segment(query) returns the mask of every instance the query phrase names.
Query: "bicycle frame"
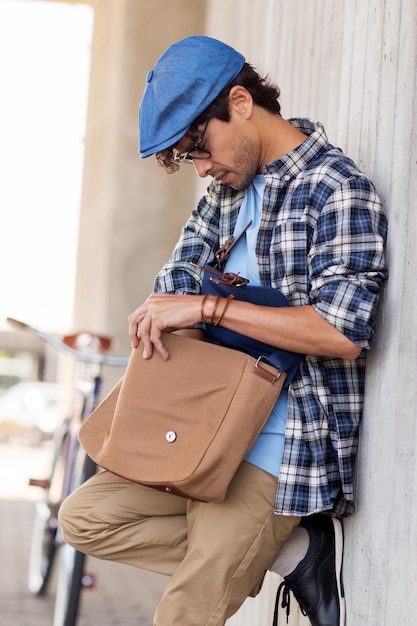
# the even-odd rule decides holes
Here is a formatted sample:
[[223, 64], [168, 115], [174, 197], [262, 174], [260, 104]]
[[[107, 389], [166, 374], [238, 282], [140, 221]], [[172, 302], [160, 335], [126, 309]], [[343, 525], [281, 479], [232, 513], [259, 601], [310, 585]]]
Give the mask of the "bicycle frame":
[[[94, 333], [84, 332], [58, 337], [35, 328], [19, 320], [8, 318], [8, 322], [16, 329], [33, 333], [57, 350], [70, 355], [82, 369], [82, 375], [78, 372], [78, 377], [83, 383], [80, 388], [74, 387], [74, 412], [55, 433], [55, 452], [51, 468], [50, 476], [46, 479], [30, 479], [30, 484], [44, 488], [44, 498], [36, 504], [35, 518], [32, 537], [28, 577], [29, 590], [39, 596], [43, 596], [47, 590], [58, 549], [61, 555], [58, 574], [53, 626], [76, 626], [80, 603], [80, 594], [85, 577], [85, 564], [86, 556], [66, 544], [59, 529], [57, 514], [60, 504], [73, 490], [97, 471], [97, 466], [86, 454], [78, 443], [78, 430], [81, 424], [85, 420], [98, 404], [102, 379], [102, 369], [104, 365], [123, 367], [127, 365], [129, 357], [107, 354], [112, 345], [111, 339]], [[75, 408], [77, 398], [80, 406]], [[93, 577], [89, 576], [90, 585]]]

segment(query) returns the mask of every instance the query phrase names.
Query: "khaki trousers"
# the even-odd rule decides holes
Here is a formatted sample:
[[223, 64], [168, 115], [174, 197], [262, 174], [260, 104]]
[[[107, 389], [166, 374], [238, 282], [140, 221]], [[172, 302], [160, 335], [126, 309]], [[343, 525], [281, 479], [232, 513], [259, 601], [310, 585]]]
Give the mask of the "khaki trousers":
[[273, 511], [278, 479], [248, 463], [243, 461], [229, 488], [226, 500], [219, 504], [195, 502], [133, 483], [105, 471], [93, 477], [67, 498], [60, 509], [60, 525], [66, 541], [81, 551], [99, 558], [117, 561], [172, 576], [156, 611], [154, 626], [220, 626], [237, 611], [246, 598], [259, 592], [268, 564], [299, 522], [299, 517], [276, 516]]

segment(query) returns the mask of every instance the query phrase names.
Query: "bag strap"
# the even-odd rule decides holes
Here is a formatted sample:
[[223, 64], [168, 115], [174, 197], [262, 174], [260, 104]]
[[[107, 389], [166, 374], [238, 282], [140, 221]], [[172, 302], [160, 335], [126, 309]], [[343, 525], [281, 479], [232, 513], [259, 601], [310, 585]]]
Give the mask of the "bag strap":
[[285, 387], [289, 384], [294, 377], [301, 363], [304, 359], [304, 355], [295, 353], [280, 349], [267, 356], [266, 359], [269, 364], [286, 373], [286, 378]]
[[[278, 289], [270, 287], [248, 285], [249, 281], [239, 275], [230, 272], [222, 273], [211, 265], [201, 266], [193, 262], [192, 265], [202, 270], [203, 274], [201, 293], [210, 294], [227, 298], [231, 293], [236, 300], [241, 300], [258, 304], [263, 304], [271, 306], [289, 306], [286, 298]], [[219, 343], [245, 352], [256, 358], [263, 356], [266, 362], [281, 371], [286, 373], [286, 379], [284, 387], [287, 387], [295, 375], [305, 355], [277, 348], [249, 338], [219, 326], [209, 325], [206, 329], [210, 337]], [[243, 235], [244, 230], [239, 237]]]
[[214, 264], [214, 268], [221, 271], [229, 257], [232, 249], [238, 242], [252, 223], [252, 220], [250, 220], [243, 229], [240, 234], [235, 237], [232, 234], [221, 247], [216, 251], [214, 256], [215, 260]]

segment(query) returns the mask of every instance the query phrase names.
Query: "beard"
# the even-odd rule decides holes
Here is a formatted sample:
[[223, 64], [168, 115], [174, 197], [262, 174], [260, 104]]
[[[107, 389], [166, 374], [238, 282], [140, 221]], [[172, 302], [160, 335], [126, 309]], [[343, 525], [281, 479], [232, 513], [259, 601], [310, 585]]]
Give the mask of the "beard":
[[244, 136], [240, 136], [234, 153], [233, 166], [232, 172], [234, 180], [229, 183], [232, 188], [239, 191], [247, 188], [253, 181], [259, 170], [259, 160], [257, 147], [255, 143], [250, 137]]

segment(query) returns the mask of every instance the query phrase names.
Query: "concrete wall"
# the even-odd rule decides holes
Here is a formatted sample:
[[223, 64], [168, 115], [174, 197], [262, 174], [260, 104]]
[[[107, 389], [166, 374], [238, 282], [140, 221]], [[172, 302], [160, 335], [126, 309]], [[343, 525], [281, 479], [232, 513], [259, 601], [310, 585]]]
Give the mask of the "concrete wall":
[[[94, 0], [95, 22], [78, 274], [74, 325], [92, 327], [120, 338], [122, 352], [128, 348], [126, 316], [145, 298], [152, 286], [153, 276], [169, 252], [191, 207], [190, 197], [202, 188], [185, 171], [173, 179], [160, 174], [152, 160], [140, 162], [136, 147], [137, 112], [146, 73], [158, 55], [173, 41], [190, 34], [206, 34], [218, 37], [239, 48], [254, 65], [271, 76], [281, 87], [284, 116], [304, 115], [323, 121], [331, 141], [346, 151], [375, 182], [385, 202], [390, 221], [389, 256], [391, 275], [381, 303], [378, 341], [369, 360], [366, 403], [358, 468], [358, 514], [346, 522], [345, 578], [349, 626], [414, 626], [417, 622], [414, 599], [417, 589], [416, 419], [416, 293], [414, 273], [416, 262], [416, 124], [415, 119], [417, 6], [414, 0], [315, 0], [169, 0]], [[270, 576], [260, 598], [249, 600], [230, 623], [236, 626], [263, 626], [271, 622], [273, 597], [278, 579]], [[291, 626], [308, 623], [292, 605]]]
[[[413, 626], [417, 623], [417, 611], [414, 601], [417, 591], [417, 503], [416, 420], [417, 386], [415, 370], [417, 359], [416, 325], [417, 315], [415, 279], [416, 253], [417, 138], [416, 117], [417, 6], [414, 0], [323, 0], [316, 2], [301, 0], [210, 0], [206, 32], [240, 48], [252, 63], [270, 74], [282, 89], [283, 114], [287, 116], [302, 115], [322, 120], [331, 142], [343, 148], [375, 182], [385, 203], [390, 222], [389, 249], [390, 276], [380, 309], [379, 340], [372, 352], [368, 367], [367, 394], [357, 475], [358, 495], [358, 513], [346, 522], [345, 578], [349, 626], [390, 626], [394, 624]], [[238, 626], [269, 624], [277, 578], [268, 579], [262, 600], [249, 601], [229, 623]], [[310, 623], [292, 610], [290, 625]]]
[[164, 175], [153, 159], [140, 160], [137, 148], [138, 107], [144, 89], [146, 73], [169, 44], [191, 32], [203, 32], [204, 2], [198, 5], [191, 0], [176, 0], [168, 3], [163, 0], [96, 0], [91, 3], [95, 12], [90, 88], [85, 153], [85, 166], [81, 213], [76, 294], [75, 298], [74, 327], [91, 327], [119, 338], [121, 352], [128, 352], [127, 317], [147, 296], [152, 290], [154, 276], [176, 242], [181, 226], [191, 210], [191, 190], [195, 180], [191, 168], [179, 178]]

